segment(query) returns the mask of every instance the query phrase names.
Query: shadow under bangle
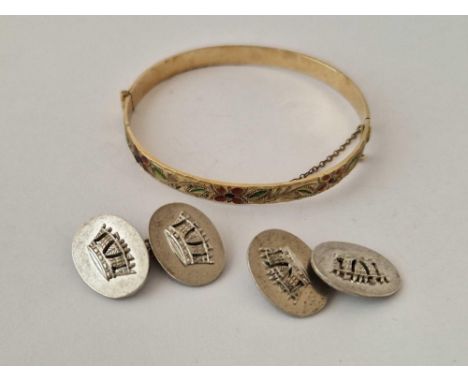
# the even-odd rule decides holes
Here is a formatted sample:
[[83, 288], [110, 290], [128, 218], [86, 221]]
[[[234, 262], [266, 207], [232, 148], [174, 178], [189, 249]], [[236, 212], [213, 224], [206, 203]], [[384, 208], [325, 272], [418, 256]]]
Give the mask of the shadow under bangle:
[[[180, 191], [199, 197], [217, 201], [240, 204], [247, 203], [268, 203], [289, 201], [315, 195], [332, 187], [345, 177], [354, 167], [363, 154], [364, 148], [370, 137], [370, 114], [364, 95], [354, 82], [342, 72], [321, 60], [296, 52], [279, 49], [255, 46], [234, 46], [217, 46], [188, 51], [171, 57], [154, 65], [141, 74], [130, 88], [121, 92], [121, 98], [126, 139], [129, 147], [138, 163], [151, 175], [162, 182]], [[340, 93], [353, 106], [361, 121], [358, 127], [346, 141], [329, 156], [298, 177], [289, 181], [260, 184], [227, 182], [199, 177], [174, 168], [164, 163], [148, 152], [135, 137], [130, 124], [132, 115], [137, 105], [146, 94], [159, 83], [178, 74], [199, 68], [222, 65], [256, 65], [280, 67], [300, 72], [322, 81]], [[359, 140], [348, 155], [335, 165], [326, 167], [355, 140]]]

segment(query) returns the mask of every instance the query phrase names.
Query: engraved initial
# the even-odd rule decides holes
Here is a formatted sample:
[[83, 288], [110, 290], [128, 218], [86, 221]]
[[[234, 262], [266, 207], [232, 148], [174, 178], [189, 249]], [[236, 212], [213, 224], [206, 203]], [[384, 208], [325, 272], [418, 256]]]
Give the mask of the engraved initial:
[[367, 259], [362, 257], [356, 257], [344, 254], [335, 254], [332, 273], [344, 280], [355, 283], [374, 285], [389, 283], [389, 280], [387, 276], [381, 273], [375, 261], [371, 259]]
[[282, 247], [280, 248], [262, 248], [260, 249], [262, 261], [267, 271], [268, 278], [276, 284], [293, 302], [295, 305], [305, 286], [312, 284], [305, 270], [292, 251], [287, 247]]
[[134, 257], [130, 254], [130, 249], [125, 242], [120, 236], [118, 232], [112, 233], [113, 229], [103, 224], [101, 228], [94, 238], [88, 246], [88, 253], [93, 263], [96, 267], [101, 275], [108, 281], [114, 278], [136, 273], [133, 269], [135, 266]]
[[181, 261], [184, 266], [188, 266], [196, 264], [214, 264], [212, 252], [212, 248], [206, 235], [199, 225], [185, 212], [181, 212], [174, 223], [168, 226], [164, 231], [165, 236], [173, 254]]

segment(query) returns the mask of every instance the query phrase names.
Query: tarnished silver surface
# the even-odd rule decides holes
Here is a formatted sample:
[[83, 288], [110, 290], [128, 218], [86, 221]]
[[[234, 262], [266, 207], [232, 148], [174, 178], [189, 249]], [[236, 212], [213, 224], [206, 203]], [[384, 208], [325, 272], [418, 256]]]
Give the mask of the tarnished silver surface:
[[149, 258], [147, 249], [143, 240], [135, 229], [123, 219], [110, 215], [103, 215], [93, 219], [81, 227], [75, 236], [72, 245], [72, 255], [75, 266], [83, 281], [91, 288], [104, 296], [111, 298], [120, 298], [132, 295], [143, 285], [147, 277], [149, 269]]
[[397, 292], [401, 284], [401, 280], [398, 272], [391, 262], [381, 255], [374, 251], [365, 247], [354, 244], [342, 242], [327, 242], [321, 244], [314, 249], [311, 260], [311, 265], [319, 277], [326, 283], [333, 288], [342, 292], [350, 294], [368, 297], [382, 297], [389, 296]]
[[301, 317], [313, 315], [319, 311], [325, 306], [330, 289], [315, 275], [310, 266], [311, 249], [299, 238], [288, 232], [276, 229], [261, 232], [255, 237], [249, 246], [248, 255], [250, 269], [259, 288], [270, 301], [280, 309], [292, 315]]
[[224, 248], [219, 234], [211, 221], [199, 210], [187, 204], [181, 203], [172, 203], [161, 207], [151, 217], [149, 225], [149, 238], [154, 255], [167, 273], [181, 283], [192, 286], [201, 286], [212, 282], [220, 275], [224, 268], [225, 262]]

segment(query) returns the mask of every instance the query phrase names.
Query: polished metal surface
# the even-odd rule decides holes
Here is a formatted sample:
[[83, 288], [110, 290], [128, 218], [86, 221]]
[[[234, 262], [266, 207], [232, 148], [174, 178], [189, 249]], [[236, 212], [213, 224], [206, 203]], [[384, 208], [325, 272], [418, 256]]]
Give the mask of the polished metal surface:
[[333, 288], [344, 293], [368, 297], [383, 297], [392, 295], [399, 290], [401, 284], [401, 280], [397, 270], [391, 262], [378, 253], [368, 248], [354, 244], [342, 242], [327, 242], [321, 244], [314, 249], [311, 260], [311, 264], [314, 270], [323, 281]]
[[81, 227], [75, 236], [72, 245], [72, 255], [75, 266], [82, 279], [90, 288], [104, 296], [111, 298], [120, 298], [130, 296], [140, 289], [146, 280], [149, 268], [149, 256], [144, 242], [136, 230], [124, 220], [118, 217], [110, 215], [103, 215], [93, 219]]
[[249, 265], [255, 281], [262, 292], [275, 306], [289, 314], [300, 317], [309, 316], [318, 312], [325, 306], [330, 289], [316, 276], [309, 265], [311, 253], [311, 249], [299, 238], [288, 232], [276, 229], [271, 229], [260, 233], [254, 238], [249, 247], [248, 254]]
[[211, 283], [218, 278], [224, 268], [225, 262], [224, 248], [219, 234], [210, 219], [196, 208], [184, 203], [172, 203], [161, 207], [151, 217], [149, 225], [149, 239], [153, 253], [165, 271], [176, 280], [184, 284], [192, 286], [199, 286]]

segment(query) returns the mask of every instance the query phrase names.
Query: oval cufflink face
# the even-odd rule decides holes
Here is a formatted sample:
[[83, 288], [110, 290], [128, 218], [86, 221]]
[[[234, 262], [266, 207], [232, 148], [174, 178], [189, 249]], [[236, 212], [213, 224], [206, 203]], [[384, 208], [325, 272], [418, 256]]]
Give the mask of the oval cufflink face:
[[378, 253], [368, 248], [354, 244], [342, 242], [325, 242], [314, 249], [311, 261], [311, 265], [319, 277], [331, 287], [344, 293], [368, 297], [383, 297], [392, 295], [399, 290], [401, 284], [401, 280], [397, 270], [390, 261]]
[[224, 269], [225, 257], [223, 245], [219, 233], [207, 216], [197, 209], [187, 204], [181, 203], [172, 203], [161, 207], [152, 215], [149, 225], [149, 238], [154, 255], [165, 271], [176, 280], [184, 284], [192, 286], [199, 286], [208, 284], [217, 279]]
[[292, 315], [301, 317], [313, 315], [318, 312], [326, 305], [330, 289], [313, 272], [310, 266], [311, 249], [299, 238], [288, 232], [272, 228], [257, 235], [250, 244], [248, 252], [249, 265], [255, 281], [260, 289], [269, 300], [280, 309]]
[[135, 229], [123, 219], [110, 215], [103, 215], [93, 219], [80, 228], [74, 238], [72, 245], [72, 255], [75, 266], [83, 281], [92, 289], [103, 296], [116, 299], [132, 295], [140, 289], [146, 280], [149, 269], [149, 258], [147, 249], [143, 240]]

